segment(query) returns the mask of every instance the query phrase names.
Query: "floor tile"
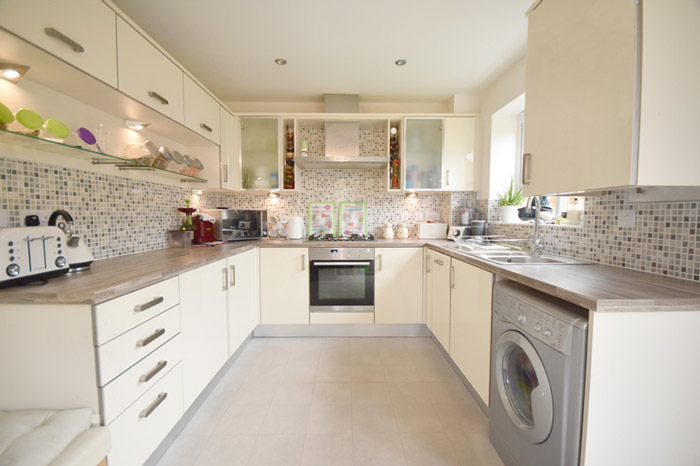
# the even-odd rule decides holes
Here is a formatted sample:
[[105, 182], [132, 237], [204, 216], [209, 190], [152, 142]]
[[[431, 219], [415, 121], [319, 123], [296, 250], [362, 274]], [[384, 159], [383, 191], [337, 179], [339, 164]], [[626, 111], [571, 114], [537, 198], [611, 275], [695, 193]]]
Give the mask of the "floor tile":
[[431, 385], [425, 382], [391, 382], [388, 384], [392, 403], [397, 404], [429, 404], [435, 402], [434, 393]]
[[339, 405], [312, 405], [311, 408], [307, 430], [307, 434], [337, 434], [352, 433], [353, 429], [351, 404], [341, 404]]
[[247, 382], [241, 387], [233, 401], [232, 404], [253, 405], [270, 405], [277, 391], [278, 384], [274, 383], [251, 383]]
[[414, 364], [410, 360], [389, 365], [385, 365], [385, 372], [386, 380], [390, 382], [416, 382], [421, 381], [421, 379]]
[[316, 383], [314, 386], [314, 390], [312, 404], [351, 404], [351, 385], [348, 383]]
[[217, 466], [221, 465], [234, 466], [246, 466], [253, 450], [256, 440], [256, 436], [226, 436], [212, 435], [194, 464], [196, 466]]
[[213, 431], [213, 435], [257, 435], [260, 431], [260, 429], [267, 414], [268, 406], [264, 405], [244, 405], [234, 404], [229, 407], [221, 418]]
[[[262, 435], [261, 433], [258, 437], [249, 462], [247, 466], [300, 466], [305, 440], [305, 435]], [[227, 466], [227, 463], [221, 463], [221, 466]]]
[[314, 388], [314, 383], [279, 383], [277, 387], [275, 394], [271, 402], [272, 405], [288, 405], [311, 404]]
[[[408, 466], [460, 466], [457, 456], [446, 434], [444, 433], [402, 433], [401, 436]], [[469, 466], [483, 466], [475, 464]]]
[[268, 409], [264, 420], [261, 424], [259, 431], [262, 434], [306, 434], [310, 410], [310, 405], [302, 404], [304, 405], [271, 405]]
[[435, 409], [441, 424], [446, 432], [488, 432], [488, 420], [486, 416], [476, 404], [437, 404]]
[[434, 405], [424, 404], [406, 404], [402, 405], [395, 405], [394, 409], [399, 428], [401, 432], [443, 432], [444, 428], [440, 422]]
[[352, 384], [352, 404], [387, 404], [391, 402], [391, 398], [389, 388], [389, 384], [385, 382], [356, 382]]
[[351, 362], [350, 369], [350, 381], [355, 382], [385, 382], [386, 380], [384, 365], [375, 359], [373, 363], [363, 363]]
[[354, 466], [406, 466], [406, 461], [403, 446], [399, 433], [374, 433], [370, 434], [353, 434], [354, 461]]
[[195, 413], [184, 428], [180, 435], [211, 435], [219, 421], [225, 412], [225, 410], [214, 406], [210, 406], [205, 409], [201, 408]]
[[353, 466], [353, 438], [351, 434], [308, 434], [305, 441], [302, 459], [302, 466]]
[[193, 465], [208, 441], [209, 436], [205, 435], [184, 435], [180, 434], [161, 458], [156, 466], [189, 466]]
[[314, 361], [315, 362], [296, 363], [288, 362], [284, 368], [280, 377], [280, 382], [310, 383], [315, 382], [318, 368], [318, 363]]
[[347, 363], [329, 363], [320, 363], [316, 375], [316, 382], [350, 382], [350, 365]]
[[476, 465], [483, 466], [504, 466], [502, 461], [488, 439], [488, 433], [462, 433], [450, 432], [447, 435], [456, 454], [462, 466], [472, 466]]
[[271, 363], [262, 363], [264, 364], [257, 363], [250, 371], [247, 376], [247, 382], [256, 383], [275, 383], [280, 381], [284, 370], [285, 364]]
[[398, 425], [394, 411], [393, 406], [389, 404], [352, 404], [353, 433], [385, 433], [398, 432]]

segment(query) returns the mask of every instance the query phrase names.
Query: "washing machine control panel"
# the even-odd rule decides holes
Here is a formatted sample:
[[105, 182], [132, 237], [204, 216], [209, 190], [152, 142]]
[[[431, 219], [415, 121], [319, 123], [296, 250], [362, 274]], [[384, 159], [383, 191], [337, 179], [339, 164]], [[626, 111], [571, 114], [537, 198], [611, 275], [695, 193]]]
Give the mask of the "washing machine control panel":
[[498, 293], [494, 294], [494, 310], [498, 318], [504, 318], [512, 323], [529, 335], [547, 344], [551, 347], [567, 355], [571, 355], [572, 337], [572, 327], [565, 322], [535, 306], [521, 301], [505, 293]]

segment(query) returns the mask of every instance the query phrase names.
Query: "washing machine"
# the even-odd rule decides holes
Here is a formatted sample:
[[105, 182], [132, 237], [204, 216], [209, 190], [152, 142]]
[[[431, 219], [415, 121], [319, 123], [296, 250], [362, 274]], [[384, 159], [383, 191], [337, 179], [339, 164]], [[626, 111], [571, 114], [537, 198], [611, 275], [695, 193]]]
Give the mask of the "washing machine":
[[490, 439], [506, 466], [578, 466], [580, 455], [587, 338], [587, 310], [508, 280], [495, 283], [493, 302], [492, 350], [490, 401]]

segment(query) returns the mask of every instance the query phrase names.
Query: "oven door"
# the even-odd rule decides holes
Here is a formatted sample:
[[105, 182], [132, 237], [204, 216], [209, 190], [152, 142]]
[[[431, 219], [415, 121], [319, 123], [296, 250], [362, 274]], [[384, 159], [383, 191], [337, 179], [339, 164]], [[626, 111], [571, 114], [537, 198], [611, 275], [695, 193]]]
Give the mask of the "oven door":
[[310, 312], [326, 312], [330, 311], [347, 312], [374, 312], [374, 260], [344, 261], [332, 261], [320, 260], [310, 262]]

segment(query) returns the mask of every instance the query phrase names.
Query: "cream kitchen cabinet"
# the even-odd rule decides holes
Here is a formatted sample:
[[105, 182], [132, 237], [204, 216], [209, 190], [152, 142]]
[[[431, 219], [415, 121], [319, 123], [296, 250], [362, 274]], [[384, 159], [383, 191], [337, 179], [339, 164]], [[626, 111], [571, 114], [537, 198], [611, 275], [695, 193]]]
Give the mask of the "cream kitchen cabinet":
[[474, 191], [474, 183], [475, 144], [476, 126], [476, 117], [444, 117], [444, 128], [445, 138], [444, 142], [443, 181], [443, 189], [450, 191]]
[[375, 323], [380, 324], [408, 323], [419, 324], [423, 322], [422, 277], [422, 268], [423, 256], [421, 248], [375, 248]]
[[228, 308], [228, 352], [229, 358], [239, 348], [242, 343], [251, 333], [259, 322], [259, 284], [258, 251], [253, 249], [227, 258], [228, 276], [229, 281], [227, 294]]
[[103, 3], [90, 0], [71, 0], [69, 7], [64, 2], [42, 1], [0, 1], [0, 26], [10, 31], [35, 45], [82, 70], [113, 87], [117, 88], [117, 70], [115, 22], [116, 14]]
[[275, 190], [280, 188], [280, 172], [279, 172], [281, 148], [280, 117], [240, 117], [240, 156], [242, 183], [242, 189], [254, 189]]
[[189, 407], [228, 359], [227, 293], [229, 285], [229, 270], [225, 259], [223, 259], [179, 275], [181, 321], [182, 331], [181, 335], [183, 352], [183, 372], [184, 376], [183, 395], [185, 410]]
[[234, 116], [222, 107], [220, 107], [221, 134], [220, 155], [220, 187], [224, 189], [237, 190], [241, 190], [240, 153], [240, 123], [239, 118]]
[[215, 143], [220, 145], [221, 137], [220, 106], [217, 101], [213, 98], [193, 80], [185, 74], [184, 79], [184, 123], [189, 128]]
[[489, 387], [491, 340], [492, 293], [493, 275], [476, 267], [452, 258], [453, 278], [453, 287], [451, 291], [450, 322], [450, 339], [449, 354], [453, 360], [484, 402], [489, 405]]
[[446, 351], [449, 351], [450, 345], [450, 295], [452, 280], [451, 257], [435, 251], [431, 251], [432, 264], [430, 264], [431, 288], [432, 332]]
[[308, 263], [309, 257], [307, 248], [260, 248], [260, 284], [261, 324], [309, 324], [309, 278]]
[[164, 55], [144, 37], [121, 18], [117, 18], [117, 49], [119, 90], [159, 112], [180, 123], [184, 123], [184, 113], [183, 94], [184, 78], [182, 70]]
[[697, 130], [697, 109], [700, 105], [700, 89], [697, 85], [700, 63], [695, 57], [700, 56], [700, 11], [695, 0], [682, 0], [671, 2], [636, 2], [632, 0], [579, 2], [575, 0], [543, 0], [529, 15], [527, 50], [525, 151], [523, 181], [525, 195], [539, 195], [633, 185], [698, 186], [700, 134]]

